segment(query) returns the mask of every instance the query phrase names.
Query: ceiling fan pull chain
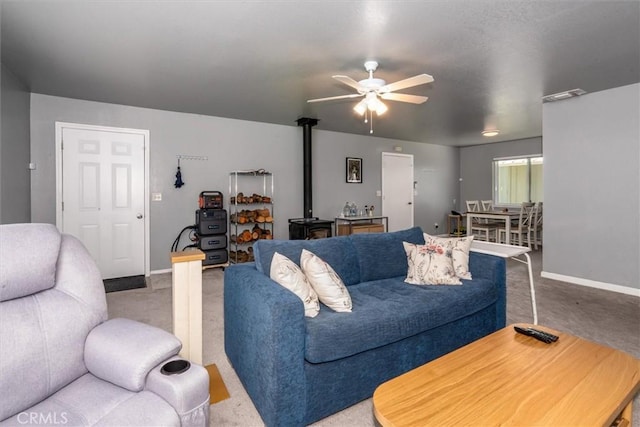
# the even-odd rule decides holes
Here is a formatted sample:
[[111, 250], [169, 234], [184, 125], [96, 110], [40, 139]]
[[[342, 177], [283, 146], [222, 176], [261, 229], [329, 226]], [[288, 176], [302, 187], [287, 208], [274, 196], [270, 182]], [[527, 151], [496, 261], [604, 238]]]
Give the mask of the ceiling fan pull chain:
[[370, 134], [373, 134], [373, 112], [369, 111], [370, 117]]

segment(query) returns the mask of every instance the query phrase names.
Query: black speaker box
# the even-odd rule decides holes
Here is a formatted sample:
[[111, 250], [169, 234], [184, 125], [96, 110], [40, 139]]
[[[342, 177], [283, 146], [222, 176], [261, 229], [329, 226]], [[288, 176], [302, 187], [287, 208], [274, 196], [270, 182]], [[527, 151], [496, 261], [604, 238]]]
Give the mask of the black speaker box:
[[225, 233], [220, 235], [205, 235], [199, 236], [199, 248], [204, 251], [212, 250], [217, 249], [223, 249], [227, 247], [227, 239]]
[[204, 251], [205, 258], [202, 262], [203, 266], [223, 264], [228, 262], [228, 253], [226, 249], [215, 249], [217, 250]]
[[200, 209], [196, 211], [196, 230], [199, 236], [218, 234], [226, 234], [227, 230], [227, 214], [226, 210], [216, 209]]

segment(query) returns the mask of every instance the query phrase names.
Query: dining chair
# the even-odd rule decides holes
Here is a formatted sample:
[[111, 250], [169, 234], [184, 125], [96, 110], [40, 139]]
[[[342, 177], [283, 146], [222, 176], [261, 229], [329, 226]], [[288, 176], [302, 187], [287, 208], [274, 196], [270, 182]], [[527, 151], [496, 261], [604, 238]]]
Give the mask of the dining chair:
[[474, 212], [476, 212], [480, 210], [480, 204], [478, 200], [467, 200], [466, 203], [467, 211]]
[[[513, 242], [517, 240], [519, 246], [523, 246], [528, 235], [529, 225], [532, 220], [533, 209], [534, 203], [526, 202], [522, 202], [517, 225], [512, 225], [510, 229], [510, 242]], [[497, 227], [498, 237], [498, 241], [502, 243], [506, 242], [506, 227], [501, 225]]]
[[[497, 235], [496, 231], [497, 229], [497, 225], [491, 223], [486, 219], [473, 219], [471, 227], [470, 234], [474, 235], [474, 239], [489, 241], [496, 241]], [[466, 200], [467, 211], [474, 212], [486, 211], [483, 204], [481, 210], [481, 203], [477, 200]]]
[[[481, 210], [484, 212], [490, 212], [494, 210], [493, 200], [481, 200], [480, 202], [481, 206]], [[496, 226], [505, 223], [501, 220], [481, 219], [480, 218], [479, 222], [485, 224], [495, 224]]]
[[532, 242], [535, 250], [538, 250], [538, 245], [542, 243], [542, 234], [543, 212], [543, 202], [538, 202], [533, 209], [532, 218], [529, 225], [527, 233], [527, 242], [529, 247], [531, 248]]

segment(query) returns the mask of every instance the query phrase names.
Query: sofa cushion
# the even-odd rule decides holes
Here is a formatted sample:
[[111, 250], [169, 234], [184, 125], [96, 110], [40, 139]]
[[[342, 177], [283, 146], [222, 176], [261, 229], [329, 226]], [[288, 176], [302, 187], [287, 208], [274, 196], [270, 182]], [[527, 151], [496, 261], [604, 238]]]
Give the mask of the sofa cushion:
[[346, 287], [341, 279], [330, 265], [319, 257], [304, 248], [301, 255], [301, 263], [304, 274], [317, 294], [321, 302], [335, 311], [340, 312], [352, 312], [352, 301]]
[[400, 276], [406, 276], [408, 264], [406, 254], [403, 245], [403, 241], [416, 244], [425, 244], [422, 230], [418, 227], [414, 227], [410, 229], [386, 233], [356, 234], [349, 236], [357, 252], [359, 264], [360, 281], [364, 282]]
[[259, 240], [253, 245], [256, 269], [268, 276], [270, 271], [272, 257], [276, 251], [290, 259], [299, 266], [302, 249], [306, 249], [314, 253], [332, 266], [335, 271], [347, 286], [361, 282], [356, 250], [348, 236], [339, 236], [326, 239], [306, 240]]
[[318, 295], [312, 286], [307, 277], [300, 267], [288, 258], [275, 251], [271, 264], [270, 273], [270, 278], [277, 283], [294, 293], [303, 302], [305, 310], [305, 316], [310, 317], [314, 317], [319, 313], [320, 307]]
[[486, 279], [463, 280], [461, 286], [414, 286], [404, 283], [404, 274], [400, 277], [362, 283], [349, 288], [353, 303], [353, 310], [348, 316], [334, 312], [322, 306], [319, 315], [312, 319], [306, 318], [306, 340], [305, 357], [308, 362], [315, 363], [329, 362], [396, 342], [403, 339], [457, 320], [482, 310], [496, 301], [499, 295], [494, 284]]
[[431, 244], [419, 245], [403, 242], [404, 247], [407, 255], [408, 269], [405, 281], [407, 283], [417, 285], [461, 285], [460, 279], [456, 276], [454, 271], [451, 252], [436, 244]]
[[432, 244], [439, 245], [451, 252], [453, 268], [457, 277], [465, 279], [471, 280], [472, 276], [469, 270], [469, 253], [474, 237], [473, 235], [465, 237], [444, 237], [432, 236], [424, 233], [425, 244], [428, 245]]

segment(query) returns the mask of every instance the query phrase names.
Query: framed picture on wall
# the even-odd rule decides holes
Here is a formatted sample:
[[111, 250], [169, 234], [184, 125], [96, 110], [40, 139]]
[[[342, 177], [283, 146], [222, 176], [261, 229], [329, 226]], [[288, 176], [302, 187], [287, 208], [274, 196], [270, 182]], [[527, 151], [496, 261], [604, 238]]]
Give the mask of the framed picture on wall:
[[362, 183], [362, 158], [356, 158], [346, 157], [346, 183]]

